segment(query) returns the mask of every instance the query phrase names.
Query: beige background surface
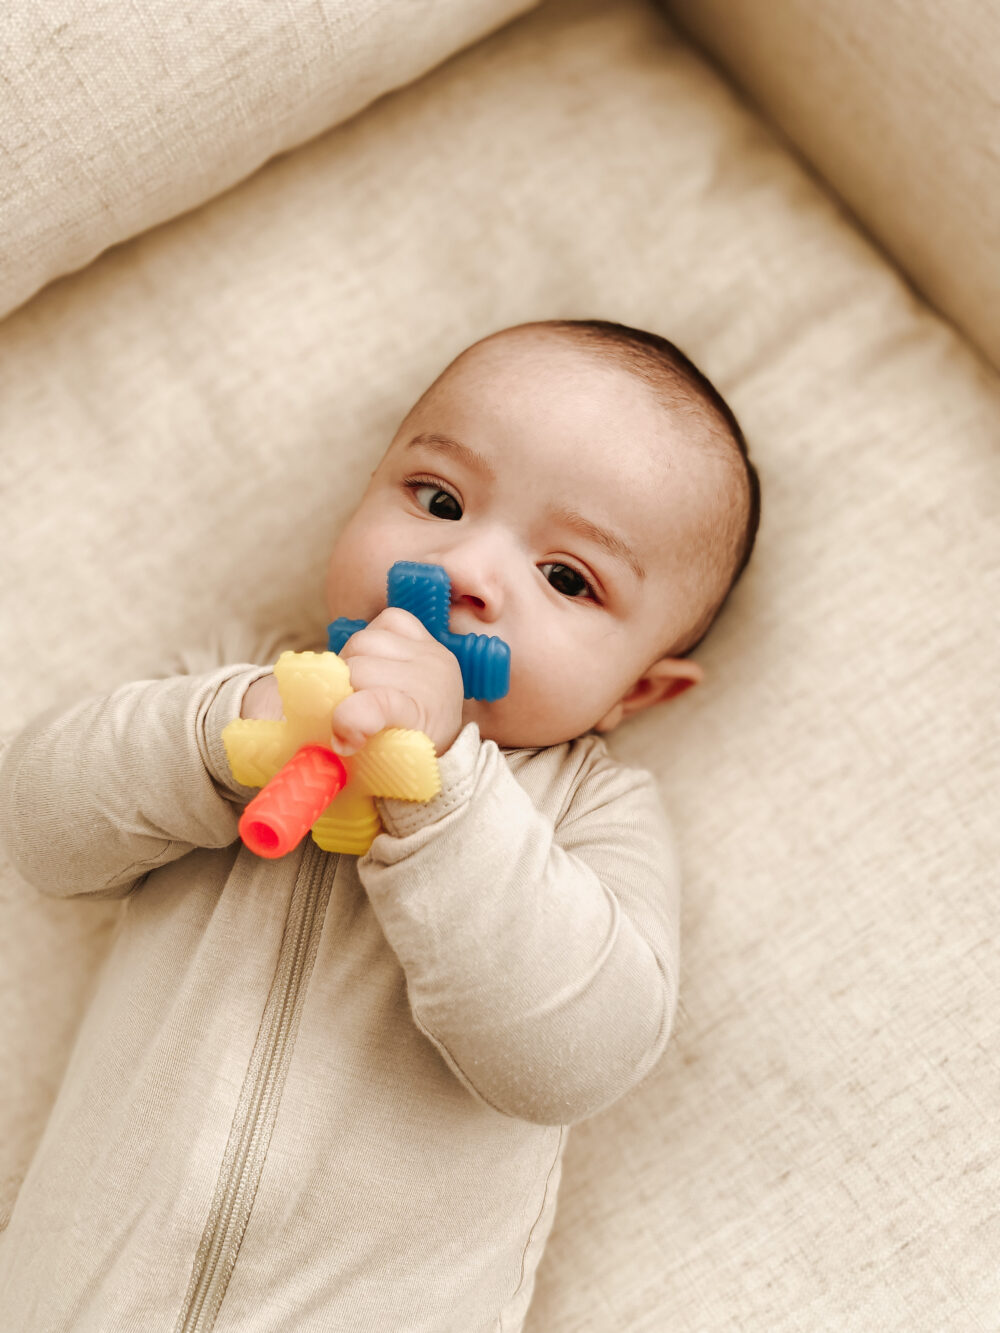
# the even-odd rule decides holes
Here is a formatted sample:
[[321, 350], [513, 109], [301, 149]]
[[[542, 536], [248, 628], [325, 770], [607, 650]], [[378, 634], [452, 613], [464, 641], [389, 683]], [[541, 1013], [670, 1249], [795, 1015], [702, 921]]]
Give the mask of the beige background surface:
[[0, 316], [15, 308], [49, 281], [83, 266], [108, 247], [196, 206], [245, 178], [272, 156], [295, 147], [432, 67], [458, 49], [532, 6], [537, 0], [407, 0], [404, 32], [399, 28], [400, 8], [373, 0], [201, 0], [193, 7], [168, 0], [45, 0], [44, 4], [14, 5], [5, 23], [0, 127]]
[[922, 294], [977, 344], [997, 368], [1000, 363], [1000, 8], [990, 0], [889, 0], [812, 4], [797, 0], [663, 0], [667, 11], [719, 61], [735, 81], [784, 133], [809, 165], [830, 183], [868, 231], [905, 270]]
[[[322, 625], [322, 570], [329, 544], [404, 410], [455, 351], [495, 327], [547, 315], [608, 317], [666, 332], [703, 366], [740, 414], [763, 478], [765, 506], [758, 551], [731, 608], [703, 650], [707, 685], [617, 733], [617, 752], [657, 771], [676, 822], [686, 873], [683, 1014], [669, 1056], [638, 1093], [572, 1133], [558, 1218], [528, 1327], [534, 1333], [939, 1332], [1000, 1324], [997, 1134], [996, 705], [1000, 384], [978, 356], [918, 299], [848, 217], [647, 3], [547, 5], [202, 208], [108, 253], [84, 272], [56, 283], [0, 325], [4, 515], [0, 724], [168, 663], [175, 645], [204, 643], [222, 617]], [[8, 1197], [32, 1149], [113, 911], [40, 901], [7, 871], [4, 884], [5, 1180]]]

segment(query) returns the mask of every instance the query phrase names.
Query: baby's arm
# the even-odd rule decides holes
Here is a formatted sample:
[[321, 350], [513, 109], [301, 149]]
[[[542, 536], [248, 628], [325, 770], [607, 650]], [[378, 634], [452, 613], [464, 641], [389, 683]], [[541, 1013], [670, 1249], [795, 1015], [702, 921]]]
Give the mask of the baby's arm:
[[678, 972], [678, 896], [676, 862], [656, 788], [648, 775], [616, 765], [599, 750], [590, 750], [573, 802], [556, 827], [540, 814], [493, 741], [480, 742], [475, 725], [469, 725], [440, 762], [444, 791], [428, 806], [381, 801], [385, 829], [358, 867], [381, 926], [404, 967], [413, 1017], [463, 1083], [495, 1109], [538, 1123], [568, 1123], [591, 1115], [620, 1097], [652, 1068], [667, 1043], [675, 1013]]
[[232, 781], [220, 737], [222, 726], [239, 715], [242, 698], [249, 684], [269, 671], [266, 667], [240, 664], [197, 675], [132, 682], [104, 696], [86, 698], [67, 710], [52, 709], [37, 718], [13, 739], [0, 764], [0, 831], [13, 867], [41, 892], [54, 896], [124, 897], [150, 871], [197, 847], [218, 848], [234, 842], [242, 806], [255, 792]]

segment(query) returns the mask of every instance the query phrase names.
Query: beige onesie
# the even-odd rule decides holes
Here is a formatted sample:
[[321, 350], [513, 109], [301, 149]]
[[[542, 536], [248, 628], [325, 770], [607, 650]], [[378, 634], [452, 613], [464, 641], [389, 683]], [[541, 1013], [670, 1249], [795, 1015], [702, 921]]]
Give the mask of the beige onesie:
[[554, 748], [501, 750], [470, 722], [440, 761], [443, 792], [427, 805], [380, 800], [384, 829], [363, 858], [321, 852], [310, 839], [282, 860], [259, 860], [237, 841], [237, 817], [253, 792], [232, 781], [219, 735], [264, 667], [242, 663], [132, 683], [35, 720], [10, 745], [0, 768], [0, 832], [12, 862], [27, 881], [49, 896], [124, 897], [123, 913], [49, 1120], [0, 1245], [0, 1302], [5, 1328], [23, 1333], [330, 1333], [514, 1333], [521, 1328], [554, 1212], [567, 1126], [609, 1105], [647, 1075], [668, 1042], [678, 990], [678, 888], [673, 848], [652, 776], [617, 763], [594, 733]]

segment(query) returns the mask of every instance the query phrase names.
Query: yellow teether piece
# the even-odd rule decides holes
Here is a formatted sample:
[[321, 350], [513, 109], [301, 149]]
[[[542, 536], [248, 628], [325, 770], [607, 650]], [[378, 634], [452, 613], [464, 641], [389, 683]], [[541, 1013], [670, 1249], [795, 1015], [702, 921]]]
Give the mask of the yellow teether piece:
[[[332, 712], [352, 691], [347, 664], [333, 652], [288, 652], [282, 653], [273, 669], [285, 715], [283, 720], [236, 719], [223, 729], [222, 736], [233, 777], [244, 786], [263, 787], [307, 744], [329, 747]], [[425, 802], [442, 790], [433, 742], [422, 732], [389, 727], [373, 737], [356, 755], [342, 758], [348, 781], [314, 822], [310, 833], [322, 850], [364, 855], [381, 827], [373, 797], [379, 796]]]

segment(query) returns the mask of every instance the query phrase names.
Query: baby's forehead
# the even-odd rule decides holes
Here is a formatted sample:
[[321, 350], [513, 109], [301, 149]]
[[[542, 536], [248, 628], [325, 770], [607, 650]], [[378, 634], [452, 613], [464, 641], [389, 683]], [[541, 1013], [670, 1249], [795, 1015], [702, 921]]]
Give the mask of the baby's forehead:
[[637, 527], [661, 499], [669, 511], [671, 497], [682, 497], [689, 506], [704, 487], [717, 491], [726, 451], [713, 439], [693, 394], [678, 391], [668, 399], [630, 366], [601, 347], [541, 327], [527, 326], [492, 335], [462, 352], [422, 397], [406, 419], [413, 434], [436, 431], [454, 421], [500, 466], [505, 463], [503, 441], [522, 432], [534, 447], [517, 451], [522, 477], [539, 476], [554, 468], [572, 489], [625, 494], [629, 517]]
[[475, 375], [484, 371], [507, 374], [514, 378], [529, 380], [554, 373], [558, 369], [571, 369], [578, 373], [593, 372], [597, 367], [612, 373], [628, 374], [624, 364], [611, 348], [542, 326], [526, 326], [502, 331], [473, 344], [457, 357], [445, 373]]
[[561, 401], [564, 407], [576, 407], [582, 421], [612, 418], [626, 406], [631, 413], [644, 415], [650, 437], [664, 433], [675, 441], [703, 440], [710, 449], [718, 428], [697, 392], [683, 378], [667, 371], [651, 374], [648, 365], [629, 356], [621, 347], [589, 339], [565, 330], [532, 325], [502, 331], [470, 346], [451, 364], [427, 393], [440, 388], [445, 397], [452, 393], [480, 393], [492, 387], [509, 394], [511, 408], [533, 413], [548, 402]]

